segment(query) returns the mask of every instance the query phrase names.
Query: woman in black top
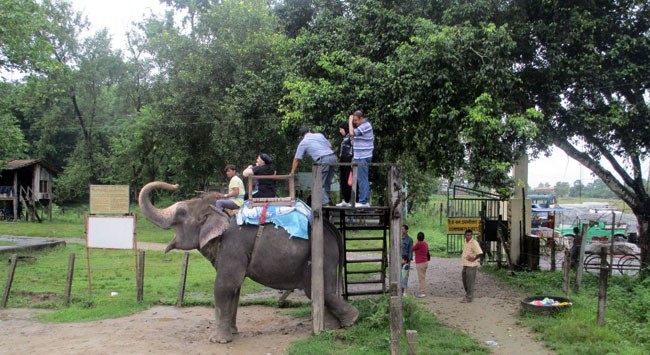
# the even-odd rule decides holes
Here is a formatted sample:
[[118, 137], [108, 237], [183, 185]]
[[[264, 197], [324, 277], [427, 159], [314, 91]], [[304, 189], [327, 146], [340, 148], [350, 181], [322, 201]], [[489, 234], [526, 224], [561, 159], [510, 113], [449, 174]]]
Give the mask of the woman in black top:
[[[253, 175], [257, 176], [268, 175], [275, 175], [276, 171], [272, 164], [272, 159], [268, 154], [260, 153], [257, 157], [256, 162], [256, 166], [249, 165], [242, 174], [246, 177]], [[276, 187], [275, 180], [267, 179], [258, 179], [255, 190], [256, 190], [252, 195], [253, 198], [272, 197], [276, 197]]]
[[[341, 142], [339, 156], [339, 162], [343, 163], [347, 163], [351, 162], [353, 157], [352, 142], [349, 132], [349, 126], [347, 122], [344, 122], [339, 125], [339, 130], [343, 138]], [[342, 201], [336, 206], [343, 207], [351, 206], [351, 186], [348, 185], [348, 180], [351, 170], [351, 166], [340, 166], [339, 172], [340, 188]]]

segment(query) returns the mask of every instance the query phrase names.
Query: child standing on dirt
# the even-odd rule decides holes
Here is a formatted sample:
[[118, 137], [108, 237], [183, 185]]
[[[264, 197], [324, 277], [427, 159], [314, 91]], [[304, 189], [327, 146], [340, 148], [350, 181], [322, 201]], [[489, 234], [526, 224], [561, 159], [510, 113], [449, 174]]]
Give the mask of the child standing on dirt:
[[401, 278], [402, 296], [407, 296], [408, 286], [408, 282], [410, 270], [410, 268], [408, 256], [402, 256], [402, 269]]

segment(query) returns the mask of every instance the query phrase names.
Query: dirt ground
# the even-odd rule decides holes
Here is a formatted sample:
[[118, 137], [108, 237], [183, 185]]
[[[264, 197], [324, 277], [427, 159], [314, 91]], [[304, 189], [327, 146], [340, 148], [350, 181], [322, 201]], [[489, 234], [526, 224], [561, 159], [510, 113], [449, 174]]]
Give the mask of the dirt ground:
[[[51, 354], [230, 354], [283, 354], [292, 341], [310, 336], [311, 324], [309, 320], [293, 318], [283, 314], [285, 310], [261, 306], [239, 307], [238, 326], [240, 332], [232, 343], [223, 345], [210, 343], [209, 338], [215, 325], [213, 309], [204, 307], [181, 308], [162, 306], [157, 306], [141, 313], [126, 317], [99, 321], [61, 324], [44, 324], [33, 321], [32, 317], [44, 310], [24, 309], [0, 309], [0, 352], [7, 354], [33, 353], [46, 351]], [[519, 303], [525, 296], [514, 293], [485, 273], [478, 273], [474, 303], [459, 303], [464, 293], [460, 276], [459, 259], [432, 258], [427, 275], [427, 297], [416, 299], [429, 309], [443, 324], [466, 333], [491, 350], [493, 354], [552, 354], [529, 330], [518, 325], [516, 316], [519, 311]], [[417, 278], [413, 272], [408, 283], [411, 290], [417, 290]], [[289, 299], [306, 300], [304, 296], [294, 292]], [[486, 341], [494, 341], [498, 345], [487, 345]], [[266, 294], [280, 296], [275, 290]]]

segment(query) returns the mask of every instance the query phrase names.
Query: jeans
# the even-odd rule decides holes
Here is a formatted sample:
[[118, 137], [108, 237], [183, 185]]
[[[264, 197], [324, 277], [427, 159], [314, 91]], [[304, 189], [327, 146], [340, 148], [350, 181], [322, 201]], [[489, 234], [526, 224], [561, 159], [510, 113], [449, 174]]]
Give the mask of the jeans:
[[224, 208], [234, 210], [241, 208], [235, 203], [231, 200], [225, 199], [220, 199], [216, 201], [216, 205], [217, 209], [222, 210], [222, 212]]
[[[322, 177], [323, 197], [322, 205], [326, 205], [331, 202], [329, 196], [334, 175], [336, 170], [336, 166], [323, 165], [319, 168], [321, 168]], [[335, 155], [331, 154], [332, 155], [325, 156], [319, 159], [317, 163], [336, 163], [337, 161]]]
[[358, 203], [369, 203], [370, 194], [369, 177], [369, 166], [365, 164], [369, 164], [372, 160], [372, 156], [368, 158], [354, 159], [354, 163], [358, 165], [357, 176], [357, 180], [359, 188], [359, 194]]

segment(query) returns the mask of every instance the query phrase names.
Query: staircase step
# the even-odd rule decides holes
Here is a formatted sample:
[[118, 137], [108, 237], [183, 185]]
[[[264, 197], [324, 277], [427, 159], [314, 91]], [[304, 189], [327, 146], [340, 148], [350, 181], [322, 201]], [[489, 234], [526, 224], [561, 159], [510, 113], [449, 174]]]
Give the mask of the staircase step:
[[348, 241], [369, 241], [378, 240], [383, 241], [384, 239], [383, 235], [382, 237], [357, 237], [353, 238], [347, 237], [345, 239], [346, 243]]
[[373, 258], [371, 259], [362, 259], [346, 260], [346, 262], [347, 264], [364, 263], [383, 262], [385, 260], [382, 258]]
[[382, 252], [385, 250], [382, 248], [360, 248], [356, 249], [346, 249], [346, 252]]
[[383, 284], [383, 281], [381, 280], [365, 280], [363, 281], [347, 281], [348, 285], [357, 284]]
[[346, 295], [347, 296], [356, 296], [367, 295], [378, 294], [382, 294], [387, 293], [383, 290], [367, 290], [363, 291], [348, 291]]
[[347, 269], [346, 274], [365, 274], [378, 273], [382, 273], [385, 271], [381, 269], [376, 269], [374, 270], [358, 270], [354, 271], [348, 270]]

